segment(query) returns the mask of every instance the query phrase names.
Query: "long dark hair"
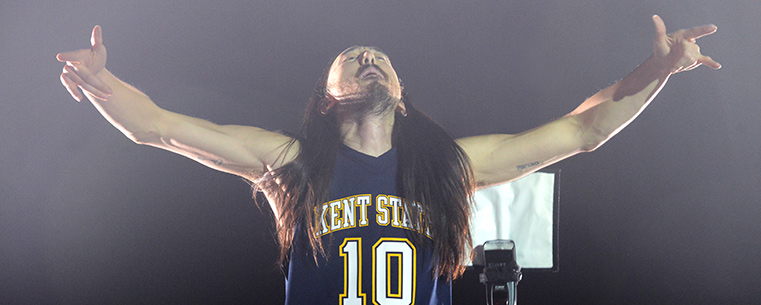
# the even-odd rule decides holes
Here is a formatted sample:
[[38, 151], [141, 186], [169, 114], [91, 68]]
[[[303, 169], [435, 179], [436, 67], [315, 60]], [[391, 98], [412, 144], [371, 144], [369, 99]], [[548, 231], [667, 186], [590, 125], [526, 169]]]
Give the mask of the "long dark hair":
[[[406, 116], [396, 113], [391, 143], [396, 147], [398, 156], [397, 187], [399, 194], [404, 198], [405, 212], [418, 233], [413, 233], [413, 238], [421, 241], [425, 239], [424, 233], [428, 233], [432, 241], [434, 258], [437, 263], [437, 276], [445, 276], [451, 279], [460, 276], [464, 270], [465, 255], [471, 248], [471, 237], [469, 228], [470, 202], [474, 186], [472, 169], [464, 152], [456, 143], [451, 135], [429, 117], [416, 109], [412, 104], [407, 93], [403, 91], [402, 100], [406, 107]], [[328, 200], [335, 159], [342, 142], [338, 124], [333, 115], [320, 113], [319, 104], [326, 96], [326, 84], [328, 71], [326, 69], [308, 104], [300, 135], [291, 142], [289, 147], [298, 142], [299, 152], [293, 161], [277, 169], [268, 172], [255, 182], [255, 189], [264, 191], [274, 203], [277, 221], [277, 236], [281, 247], [280, 252], [281, 262], [286, 259], [292, 246], [295, 233], [307, 237], [315, 259], [319, 255], [327, 257], [321, 239], [316, 235], [315, 209]], [[412, 216], [422, 212], [422, 217]]]

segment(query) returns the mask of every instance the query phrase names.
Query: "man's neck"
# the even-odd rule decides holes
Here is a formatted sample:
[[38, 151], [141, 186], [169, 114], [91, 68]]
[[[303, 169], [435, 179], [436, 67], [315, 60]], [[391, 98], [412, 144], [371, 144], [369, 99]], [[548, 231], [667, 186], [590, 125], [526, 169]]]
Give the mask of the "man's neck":
[[342, 120], [340, 128], [344, 144], [353, 149], [360, 152], [374, 157], [378, 157], [388, 151], [392, 148], [392, 135], [394, 120], [394, 111], [388, 111], [381, 114], [369, 114], [359, 117], [346, 118]]

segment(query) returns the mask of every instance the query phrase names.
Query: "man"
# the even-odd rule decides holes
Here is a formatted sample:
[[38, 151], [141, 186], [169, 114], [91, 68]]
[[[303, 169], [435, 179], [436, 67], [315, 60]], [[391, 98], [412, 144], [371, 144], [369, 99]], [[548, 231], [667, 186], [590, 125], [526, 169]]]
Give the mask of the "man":
[[106, 54], [100, 27], [93, 28], [91, 48], [57, 54], [58, 60], [66, 63], [61, 78], [62, 83], [78, 102], [86, 96], [105, 118], [134, 142], [162, 148], [191, 158], [209, 167], [246, 178], [267, 195], [276, 217], [282, 258], [288, 260], [286, 304], [339, 304], [409, 304], [450, 303], [450, 280], [461, 274], [463, 257], [470, 247], [468, 225], [469, 198], [474, 188], [512, 181], [574, 154], [594, 150], [633, 120], [652, 100], [672, 74], [693, 69], [703, 64], [718, 70], [720, 65], [700, 52], [694, 40], [717, 31], [712, 24], [668, 34], [660, 17], [652, 16], [655, 27], [654, 54], [626, 78], [592, 96], [566, 116], [534, 129], [515, 135], [500, 134], [470, 137], [455, 140], [411, 104], [386, 54], [374, 47], [351, 47], [338, 55], [321, 80], [309, 104], [300, 136], [291, 137], [248, 126], [220, 125], [160, 109], [143, 93], [116, 78], [105, 68]]

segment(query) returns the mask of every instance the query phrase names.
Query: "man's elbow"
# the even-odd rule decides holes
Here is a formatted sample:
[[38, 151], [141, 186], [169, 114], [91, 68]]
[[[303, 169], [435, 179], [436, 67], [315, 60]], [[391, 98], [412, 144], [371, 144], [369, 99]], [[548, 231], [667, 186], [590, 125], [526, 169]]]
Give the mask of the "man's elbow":
[[146, 131], [137, 131], [133, 132], [124, 132], [125, 136], [132, 141], [137, 144], [144, 145], [149, 145], [154, 144], [160, 141], [160, 136], [156, 132]]
[[598, 127], [593, 121], [580, 116], [573, 116], [572, 119], [576, 126], [576, 137], [578, 140], [578, 147], [581, 152], [590, 152], [595, 150], [604, 144], [612, 135], [611, 133]]
[[169, 128], [166, 126], [172, 126], [168, 124], [160, 116], [151, 120], [147, 120], [135, 125], [130, 128], [119, 128], [125, 136], [136, 144], [145, 145], [149, 145], [156, 144], [162, 141], [163, 135], [168, 133]]
[[590, 152], [595, 150], [601, 146], [606, 142], [612, 137], [614, 133], [607, 132], [598, 128], [591, 126], [590, 128], [586, 128], [582, 133], [583, 134], [582, 139], [581, 151], [586, 152]]

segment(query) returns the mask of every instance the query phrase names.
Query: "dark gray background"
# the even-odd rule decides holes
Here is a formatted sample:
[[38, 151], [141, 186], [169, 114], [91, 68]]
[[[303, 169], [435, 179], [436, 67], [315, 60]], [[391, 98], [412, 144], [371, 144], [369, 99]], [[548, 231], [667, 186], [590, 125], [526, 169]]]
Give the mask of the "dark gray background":
[[[674, 76], [656, 100], [632, 125], [595, 152], [577, 156], [552, 167], [561, 169], [560, 273], [527, 273], [518, 288], [521, 304], [573, 303], [610, 304], [758, 303], [761, 284], [759, 183], [761, 128], [758, 81], [761, 7], [757, 1], [430, 1], [129, 1], [0, 1], [0, 187], [0, 304], [206, 303], [282, 303], [282, 276], [276, 266], [271, 217], [253, 204], [247, 184], [233, 176], [215, 172], [192, 161], [153, 148], [134, 145], [111, 126], [87, 103], [76, 104], [58, 82], [62, 65], [53, 58], [57, 52], [87, 47], [92, 26], [102, 24], [109, 53], [108, 69], [145, 92], [164, 108], [221, 123], [254, 125], [273, 130], [297, 131], [305, 103], [322, 71], [339, 51], [354, 44], [377, 45], [388, 53], [416, 104], [457, 136], [520, 132], [564, 115], [589, 96], [626, 75], [650, 55], [653, 30], [650, 15], [660, 13], [669, 30], [716, 23], [720, 31], [699, 41], [703, 50], [725, 66], [717, 72], [704, 67]], [[482, 296], [482, 288], [473, 277], [458, 281], [454, 299], [466, 304]]]

